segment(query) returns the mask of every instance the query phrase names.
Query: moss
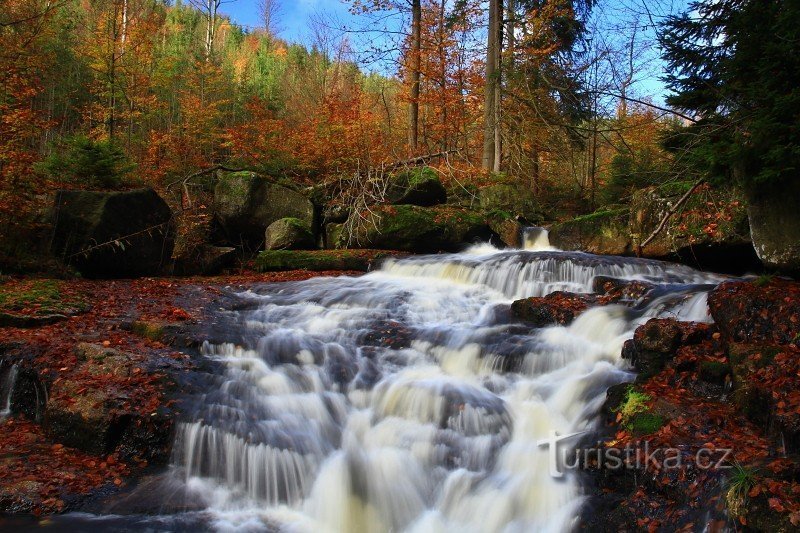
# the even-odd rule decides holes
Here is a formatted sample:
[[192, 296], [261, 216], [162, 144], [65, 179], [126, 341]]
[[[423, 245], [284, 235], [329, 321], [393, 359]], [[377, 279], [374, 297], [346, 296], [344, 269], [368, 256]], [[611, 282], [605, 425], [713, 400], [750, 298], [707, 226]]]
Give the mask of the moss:
[[80, 296], [64, 291], [64, 282], [56, 280], [31, 280], [18, 283], [7, 283], [0, 286], [0, 313], [12, 315], [43, 316], [58, 314], [70, 315], [86, 310], [88, 306]]
[[369, 250], [317, 250], [311, 251], [273, 250], [261, 252], [256, 260], [256, 268], [263, 272], [297, 270], [324, 271], [368, 271], [375, 261], [392, 254]]
[[420, 167], [407, 170], [399, 175], [406, 180], [409, 186], [414, 187], [429, 181], [440, 181], [437, 173], [432, 167]]
[[629, 212], [629, 208], [621, 208], [617, 209], [609, 209], [599, 210], [589, 214], [580, 216], [568, 221], [564, 222], [564, 224], [574, 223], [599, 222], [603, 220], [616, 218], [623, 216], [627, 216]]
[[142, 321], [137, 321], [133, 323], [132, 330], [134, 333], [138, 335], [154, 341], [160, 341], [164, 336], [164, 330], [163, 325], [154, 322]]
[[770, 284], [774, 277], [774, 274], [766, 274], [760, 276], [752, 282], [753, 284], [758, 287], [762, 288]]
[[665, 419], [660, 415], [652, 413], [641, 413], [634, 416], [628, 424], [628, 429], [636, 436], [642, 436], [654, 433], [663, 427], [665, 423]]

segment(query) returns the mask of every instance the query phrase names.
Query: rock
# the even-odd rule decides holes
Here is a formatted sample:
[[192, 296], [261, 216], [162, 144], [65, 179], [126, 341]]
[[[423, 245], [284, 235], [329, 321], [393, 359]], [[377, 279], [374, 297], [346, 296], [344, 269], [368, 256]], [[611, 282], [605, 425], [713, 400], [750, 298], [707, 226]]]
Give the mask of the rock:
[[800, 274], [800, 180], [794, 179], [785, 183], [775, 184], [761, 184], [747, 193], [748, 212], [752, 239], [756, 254], [766, 267], [790, 274]]
[[[673, 215], [654, 240], [640, 251], [644, 257], [675, 260], [704, 269], [722, 272], [743, 273], [758, 268], [760, 264], [752, 245], [744, 196], [738, 191], [731, 189], [711, 189], [704, 187], [694, 193], [678, 212]], [[652, 187], [640, 190], [634, 193], [631, 205], [629, 229], [634, 249], [651, 235], [675, 203], [684, 195], [690, 184], [676, 184], [672, 190]]]
[[357, 249], [358, 250], [327, 250], [305, 251], [276, 250], [260, 252], [255, 262], [257, 269], [262, 272], [287, 271], [292, 270], [327, 271], [368, 271], [380, 260], [395, 254], [386, 253], [382, 251]]
[[601, 211], [560, 223], [555, 224], [549, 228], [549, 238], [551, 245], [559, 249], [569, 251], [574, 250], [603, 255], [630, 255], [634, 252], [628, 225], [628, 209], [623, 209]]
[[451, 180], [450, 184], [446, 188], [448, 205], [468, 209], [475, 209], [479, 208], [479, 199], [478, 194], [479, 190], [476, 186], [469, 184], [463, 184], [459, 183], [455, 180]]
[[342, 248], [344, 243], [342, 243], [342, 237], [344, 229], [344, 224], [325, 224], [324, 239], [323, 246], [329, 250]]
[[498, 235], [503, 244], [511, 248], [523, 248], [523, 226], [515, 220], [506, 218], [496, 217], [489, 217], [489, 226], [492, 231]]
[[174, 271], [176, 275], [186, 276], [199, 275], [216, 275], [234, 262], [237, 256], [237, 252], [235, 248], [231, 247], [222, 247], [206, 244], [202, 244], [184, 257], [176, 259], [174, 267]]
[[159, 274], [170, 259], [175, 241], [175, 231], [169, 206], [151, 188], [130, 191], [112, 192], [78, 191], [59, 191], [56, 195], [53, 215], [54, 225], [52, 252], [69, 264], [75, 266], [85, 277], [106, 278], [136, 277]]
[[708, 298], [709, 310], [721, 332], [730, 341], [740, 343], [771, 345], [782, 345], [793, 344], [800, 347], [800, 285], [786, 280], [763, 277], [752, 281], [734, 281], [721, 284], [711, 291]]
[[649, 378], [662, 370], [668, 361], [674, 357], [680, 347], [700, 343], [709, 336], [709, 328], [705, 324], [683, 323], [671, 318], [666, 319], [652, 319], [636, 329], [633, 339], [627, 340], [623, 347], [622, 358], [628, 359], [640, 374], [639, 379]]
[[352, 241], [356, 246], [390, 250], [399, 250], [420, 253], [433, 253], [441, 251], [456, 251], [477, 240], [489, 240], [493, 234], [483, 218], [475, 212], [449, 207], [424, 208], [410, 205], [398, 205], [396, 206], [378, 206], [367, 216], [367, 220], [358, 230]]
[[351, 211], [349, 207], [336, 204], [327, 204], [322, 211], [322, 223], [326, 225], [328, 224], [335, 223], [339, 224], [345, 222], [350, 215]]
[[301, 193], [273, 182], [252, 172], [221, 172], [214, 193], [214, 217], [223, 230], [229, 242], [237, 246], [244, 242], [254, 247], [263, 243], [266, 228], [275, 221], [285, 218], [297, 218], [310, 228], [315, 226], [315, 209], [311, 201]]
[[536, 327], [544, 327], [554, 325], [567, 325], [590, 306], [595, 303], [597, 299], [594, 295], [584, 294], [577, 294], [561, 291], [556, 291], [544, 297], [534, 297], [518, 300], [512, 303], [511, 308], [513, 314], [518, 317], [531, 323]]
[[79, 381], [68, 379], [56, 381], [52, 384], [43, 424], [48, 437], [55, 441], [91, 454], [106, 455], [121, 445], [123, 458], [135, 457], [153, 462], [164, 462], [168, 459], [171, 442], [172, 420], [157, 413], [139, 413], [131, 410], [128, 404], [131, 398], [125, 382], [143, 371], [137, 367], [133, 355], [113, 349], [82, 342], [74, 349], [80, 363], [75, 375], [87, 377]]
[[607, 297], [612, 301], [616, 302], [621, 301], [635, 301], [640, 299], [656, 287], [655, 284], [643, 281], [633, 280], [628, 280], [603, 276], [596, 276], [593, 281], [593, 292]]
[[480, 189], [478, 193], [479, 204], [482, 211], [490, 215], [503, 215], [509, 218], [519, 217], [531, 223], [537, 223], [541, 217], [536, 200], [532, 192], [527, 187], [505, 183], [498, 183]]
[[265, 234], [265, 250], [311, 249], [315, 248], [315, 239], [310, 227], [298, 218], [284, 218], [274, 222], [267, 227]]
[[447, 194], [435, 170], [429, 167], [424, 167], [406, 170], [390, 177], [386, 200], [393, 205], [414, 205], [426, 207], [445, 203], [447, 199]]

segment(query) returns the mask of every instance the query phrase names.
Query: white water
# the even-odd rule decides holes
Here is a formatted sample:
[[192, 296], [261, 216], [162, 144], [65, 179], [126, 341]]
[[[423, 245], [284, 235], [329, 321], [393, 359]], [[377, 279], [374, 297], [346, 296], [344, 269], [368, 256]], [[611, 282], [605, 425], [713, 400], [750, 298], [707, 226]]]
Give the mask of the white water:
[[18, 367], [16, 364], [9, 367], [0, 381], [0, 420], [7, 418], [11, 413], [11, 402], [18, 371]]
[[[548, 451], [536, 444], [556, 431], [562, 435], [590, 429], [607, 387], [631, 378], [620, 358], [621, 347], [637, 325], [654, 316], [675, 316], [684, 320], [708, 320], [703, 289], [690, 284], [717, 283], [720, 278], [683, 267], [648, 261], [556, 252], [501, 251], [483, 244], [464, 253], [387, 261], [380, 270], [358, 278], [318, 278], [302, 282], [269, 285], [242, 295], [253, 308], [231, 313], [240, 326], [236, 343], [204, 346], [207, 355], [225, 364], [214, 389], [201, 399], [192, 420], [179, 426], [173, 472], [209, 510], [214, 529], [309, 531], [512, 532], [569, 530], [582, 503], [581, 488], [574, 474], [556, 480], [547, 473]], [[590, 309], [569, 326], [534, 329], [516, 322], [507, 311], [512, 299], [564, 290], [589, 293], [595, 275], [656, 281], [665, 285], [655, 298], [632, 308], [613, 306]], [[379, 341], [404, 337], [409, 341], [390, 349]]]

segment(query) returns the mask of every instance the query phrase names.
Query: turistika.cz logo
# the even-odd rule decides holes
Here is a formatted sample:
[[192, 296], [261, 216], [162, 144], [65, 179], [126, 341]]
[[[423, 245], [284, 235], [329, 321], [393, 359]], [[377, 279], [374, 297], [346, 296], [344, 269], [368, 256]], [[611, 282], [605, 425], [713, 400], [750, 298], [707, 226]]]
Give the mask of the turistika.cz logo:
[[[651, 447], [648, 441], [630, 443], [623, 448], [604, 446], [600, 443], [595, 447], [576, 448], [564, 445], [569, 441], [587, 433], [586, 431], [560, 435], [555, 431], [551, 431], [549, 437], [537, 441], [538, 448], [548, 448], [548, 473], [555, 478], [561, 478], [569, 471], [585, 468], [589, 465], [597, 465], [608, 470], [631, 469], [680, 469], [690, 461], [700, 470], [721, 470], [733, 468], [730, 462], [734, 450], [726, 448], [701, 448], [692, 456], [677, 448]], [[570, 449], [574, 452], [570, 458]]]

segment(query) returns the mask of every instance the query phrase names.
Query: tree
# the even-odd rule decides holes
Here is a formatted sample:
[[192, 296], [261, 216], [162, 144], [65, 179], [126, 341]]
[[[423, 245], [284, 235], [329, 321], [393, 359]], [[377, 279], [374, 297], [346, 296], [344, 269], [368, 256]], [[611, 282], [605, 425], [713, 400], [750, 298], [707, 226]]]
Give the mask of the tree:
[[685, 136], [695, 139], [695, 151], [705, 161], [706, 171], [713, 177], [740, 178], [749, 185], [797, 178], [800, 167], [800, 131], [797, 127], [797, 118], [800, 114], [800, 92], [797, 88], [800, 70], [800, 3], [792, 0], [717, 0], [691, 3], [686, 13], [667, 19], [662, 40], [669, 73], [666, 79], [667, 86], [673, 93], [666, 102], [679, 109], [696, 114], [697, 119]]
[[486, 75], [486, 82], [484, 96], [484, 140], [483, 145], [482, 168], [487, 171], [499, 172], [501, 163], [500, 117], [501, 107], [501, 69], [503, 5], [502, 0], [489, 0], [489, 18], [487, 36]]
[[216, 35], [218, 23], [220, 19], [220, 9], [222, 5], [235, 0], [190, 0], [191, 4], [203, 13], [206, 20], [205, 51], [205, 55], [206, 61], [211, 61], [214, 53]]
[[258, 11], [264, 30], [272, 36], [277, 36], [280, 31], [280, 22], [279, 20], [282, 13], [282, 6], [280, 0], [258, 0]]

